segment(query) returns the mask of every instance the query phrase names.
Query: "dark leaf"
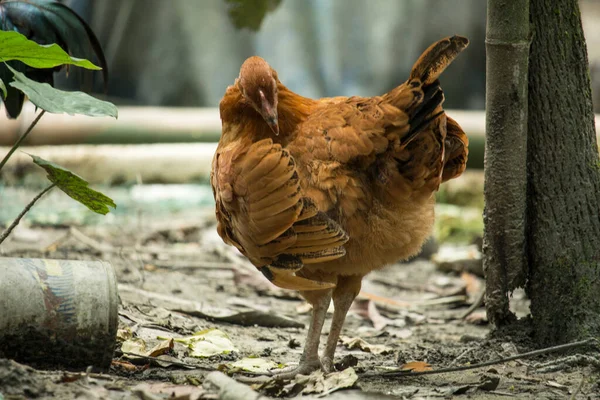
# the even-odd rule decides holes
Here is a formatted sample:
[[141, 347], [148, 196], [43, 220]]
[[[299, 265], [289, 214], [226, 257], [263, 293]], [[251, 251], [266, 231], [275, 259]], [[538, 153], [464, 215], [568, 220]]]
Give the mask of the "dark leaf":
[[67, 92], [56, 89], [46, 83], [40, 83], [30, 79], [21, 73], [6, 64], [7, 67], [13, 72], [15, 81], [9, 83], [10, 86], [18, 89], [27, 95], [30, 101], [38, 107], [51, 113], [67, 113], [71, 115], [80, 114], [90, 116], [109, 116], [117, 118], [118, 112], [116, 106], [109, 102], [99, 100], [82, 92]]
[[43, 159], [34, 155], [30, 155], [33, 159], [34, 163], [43, 168], [47, 173], [47, 178], [70, 197], [84, 205], [92, 211], [105, 215], [110, 211], [108, 206], [116, 208], [116, 205], [112, 199], [103, 194], [88, 187], [88, 182], [83, 179], [72, 172], [58, 165]]
[[233, 23], [238, 29], [247, 28], [256, 32], [260, 27], [262, 22], [267, 13], [274, 11], [281, 2], [281, 0], [225, 0], [229, 5], [229, 15]]

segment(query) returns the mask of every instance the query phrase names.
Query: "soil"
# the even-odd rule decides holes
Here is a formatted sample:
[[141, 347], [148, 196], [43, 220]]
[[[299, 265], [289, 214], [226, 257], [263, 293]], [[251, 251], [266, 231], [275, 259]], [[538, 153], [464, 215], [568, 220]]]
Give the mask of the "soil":
[[[204, 380], [208, 372], [220, 370], [245, 383], [251, 374], [233, 367], [234, 362], [250, 357], [273, 362], [278, 366], [293, 366], [299, 360], [309, 319], [309, 307], [297, 294], [274, 288], [230, 247], [224, 246], [216, 235], [211, 206], [186, 210], [147, 213], [137, 221], [122, 216], [105, 223], [89, 223], [76, 226], [58, 223], [23, 223], [0, 249], [0, 256], [110, 261], [117, 273], [121, 300], [119, 308], [119, 338], [112, 365], [108, 371], [75, 371], [39, 369], [12, 360], [0, 359], [0, 399], [165, 399], [218, 399], [218, 389]], [[387, 372], [410, 366], [419, 369], [465, 366], [510, 356], [535, 349], [526, 318], [528, 302], [523, 293], [514, 294], [512, 307], [523, 320], [509, 331], [495, 332], [487, 323], [483, 308], [479, 308], [466, 319], [460, 318], [483, 289], [483, 279], [470, 273], [443, 272], [424, 256], [374, 272], [365, 279], [362, 292], [349, 314], [342, 334], [348, 343], [350, 338], [362, 338], [368, 345], [351, 349], [340, 342], [336, 355], [337, 367], [342, 369], [352, 366], [358, 378], [349, 388], [320, 394], [329, 399], [421, 399], [444, 398], [497, 399], [511, 397], [522, 399], [600, 399], [600, 368], [597, 348], [579, 348], [573, 353], [556, 353], [510, 361], [476, 369], [420, 376], [386, 376]], [[125, 355], [120, 344], [131, 336], [151, 349], [170, 338], [181, 338], [207, 329], [218, 329], [227, 335], [235, 349], [205, 358], [192, 357], [192, 349], [179, 342], [163, 348], [154, 359]], [[265, 396], [316, 398], [320, 391], [310, 394], [305, 381], [297, 380], [286, 385], [275, 383], [250, 385]], [[313, 382], [324, 378], [315, 376]]]

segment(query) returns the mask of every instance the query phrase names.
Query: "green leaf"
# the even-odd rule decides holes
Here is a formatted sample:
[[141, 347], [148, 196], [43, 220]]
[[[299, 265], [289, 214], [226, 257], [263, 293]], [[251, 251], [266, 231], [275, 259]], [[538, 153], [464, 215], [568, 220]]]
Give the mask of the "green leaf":
[[18, 89], [27, 95], [30, 101], [38, 107], [51, 113], [67, 113], [71, 115], [80, 114], [90, 116], [109, 116], [117, 118], [118, 114], [117, 107], [111, 103], [97, 99], [82, 92], [67, 92], [56, 89], [46, 83], [40, 83], [30, 79], [7, 64], [4, 64], [14, 73], [14, 81], [9, 83], [9, 85]]
[[0, 78], [0, 90], [2, 90], [3, 94], [3, 98], [6, 99], [7, 97], [7, 89], [4, 82]]
[[82, 178], [65, 168], [34, 155], [29, 154], [33, 159], [34, 163], [43, 168], [47, 173], [47, 178], [70, 197], [84, 205], [92, 211], [105, 215], [110, 211], [108, 206], [116, 208], [116, 205], [112, 199], [103, 194], [88, 187], [88, 182]]
[[266, 14], [275, 10], [282, 0], [224, 0], [229, 6], [229, 16], [233, 23], [238, 29], [245, 28], [255, 31], [259, 29]]
[[51, 68], [65, 64], [71, 64], [88, 69], [97, 70], [102, 69], [87, 60], [69, 56], [61, 47], [56, 44], [46, 45], [41, 45], [31, 40], [29, 40], [23, 35], [14, 31], [0, 31], [0, 60], [6, 61], [17, 60], [35, 68]]

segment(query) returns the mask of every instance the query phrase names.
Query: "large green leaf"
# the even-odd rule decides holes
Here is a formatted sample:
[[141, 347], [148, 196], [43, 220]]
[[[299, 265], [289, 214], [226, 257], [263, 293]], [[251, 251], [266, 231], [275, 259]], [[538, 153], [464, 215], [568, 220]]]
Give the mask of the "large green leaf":
[[109, 102], [99, 100], [82, 92], [68, 92], [59, 90], [54, 88], [48, 84], [34, 81], [30, 79], [7, 64], [4, 64], [14, 73], [14, 81], [9, 83], [9, 85], [24, 92], [28, 97], [30, 101], [38, 107], [51, 113], [57, 113], [80, 114], [90, 116], [111, 116], [117, 119], [118, 113], [116, 106]]
[[99, 70], [102, 69], [87, 60], [69, 56], [61, 47], [56, 44], [46, 45], [41, 45], [31, 40], [29, 40], [23, 35], [14, 31], [0, 31], [0, 60], [4, 61], [17, 60], [35, 68], [50, 68], [65, 64], [71, 64], [88, 69]]
[[70, 197], [86, 206], [92, 211], [105, 215], [110, 211], [108, 206], [116, 208], [116, 205], [112, 199], [105, 195], [88, 187], [88, 182], [82, 178], [65, 168], [34, 155], [29, 154], [33, 159], [34, 163], [43, 168], [47, 173], [47, 178]]
[[0, 78], [0, 89], [3, 93], [3, 98], [6, 98], [7, 96], [7, 89], [4, 82]]

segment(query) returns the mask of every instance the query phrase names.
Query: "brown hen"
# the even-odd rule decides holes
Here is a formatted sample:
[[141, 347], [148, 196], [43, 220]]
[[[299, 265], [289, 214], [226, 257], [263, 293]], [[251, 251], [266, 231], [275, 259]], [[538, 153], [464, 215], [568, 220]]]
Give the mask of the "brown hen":
[[[468, 139], [459, 125], [445, 114], [442, 108], [444, 97], [438, 81], [439, 75], [468, 44], [467, 38], [456, 36], [438, 41], [430, 46], [416, 62], [407, 81], [384, 95], [369, 98], [343, 97], [312, 100], [293, 93], [280, 82], [275, 71], [260, 57], [251, 57], [242, 64], [239, 78], [228, 88], [220, 104], [222, 135], [213, 161], [211, 181], [215, 198], [219, 234], [225, 242], [236, 247], [274, 284], [283, 288], [298, 290], [313, 306], [312, 317], [304, 350], [298, 367], [284, 376], [291, 376], [320, 368], [331, 371], [337, 342], [349, 307], [360, 290], [362, 278], [371, 271], [416, 254], [431, 231], [434, 220], [434, 193], [442, 182], [459, 176], [465, 169]], [[335, 308], [323, 358], [318, 357], [319, 338], [331, 298]]]

